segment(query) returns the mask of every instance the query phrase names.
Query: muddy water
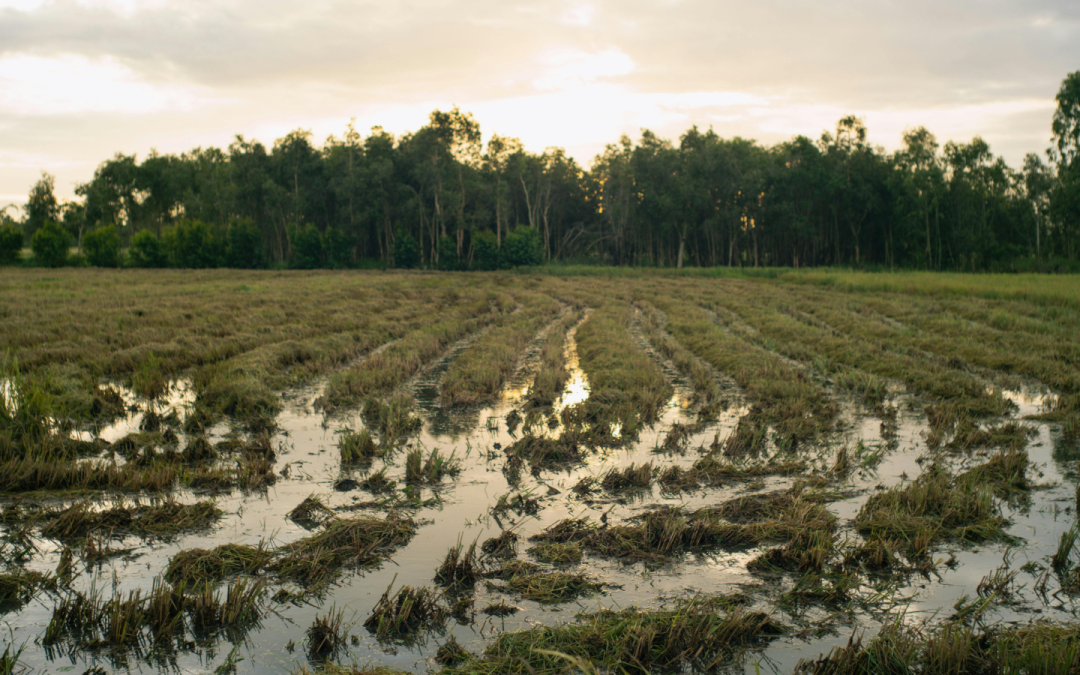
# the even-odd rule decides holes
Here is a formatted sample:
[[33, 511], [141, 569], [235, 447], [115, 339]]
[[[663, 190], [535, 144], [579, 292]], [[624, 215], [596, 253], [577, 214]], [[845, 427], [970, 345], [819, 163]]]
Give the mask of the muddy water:
[[[1033, 562], [1046, 566], [1059, 538], [1074, 522], [1077, 449], [1063, 443], [1054, 425], [1041, 424], [1028, 449], [1040, 486], [1028, 503], [1004, 506], [1012, 534], [1025, 540], [1024, 544], [945, 545], [935, 550], [935, 558], [953, 563], [940, 565], [927, 576], [909, 576], [892, 585], [884, 596], [837, 616], [835, 608], [812, 607], [793, 615], [776, 604], [775, 597], [793, 583], [790, 577], [754, 576], [744, 566], [760, 549], [700, 551], [665, 563], [628, 563], [587, 554], [579, 568], [609, 585], [605, 594], [555, 606], [530, 602], [480, 582], [476, 588], [476, 610], [502, 600], [521, 610], [499, 620], [478, 613], [473, 624], [448, 623], [445, 631], [409, 644], [376, 641], [361, 625], [388, 585], [431, 586], [435, 569], [448, 549], [459, 541], [481, 541], [511, 527], [525, 538], [568, 516], [588, 515], [617, 522], [647, 507], [670, 504], [695, 508], [742, 495], [788, 488], [796, 478], [771, 478], [670, 495], [655, 489], [585, 502], [569, 491], [582, 477], [632, 463], [692, 464], [700, 448], [729, 435], [745, 409], [732, 409], [692, 438], [685, 455], [656, 454], [670, 425], [690, 422], [689, 393], [680, 384], [658, 424], [629, 449], [594, 452], [584, 465], [559, 473], [546, 471], [511, 488], [502, 472], [503, 449], [515, 441], [503, 419], [528, 393], [530, 358], [526, 358], [518, 377], [508, 385], [500, 402], [484, 410], [448, 411], [438, 406], [437, 384], [448, 358], [411, 383], [425, 418], [424, 430], [413, 440], [427, 450], [437, 448], [462, 460], [462, 475], [422, 494], [436, 503], [409, 512], [422, 525], [412, 541], [378, 569], [348, 575], [323, 598], [302, 603], [274, 603], [259, 626], [232, 640], [203, 639], [154, 656], [104, 651], [70, 653], [42, 648], [39, 643], [56, 599], [43, 592], [22, 610], [1, 615], [0, 640], [26, 646], [20, 662], [37, 672], [82, 672], [94, 666], [110, 671], [213, 672], [235, 648], [236, 673], [289, 672], [304, 663], [304, 631], [332, 606], [344, 610], [356, 640], [337, 656], [338, 661], [385, 665], [421, 673], [434, 666], [434, 651], [450, 632], [470, 651], [479, 652], [499, 633], [572, 620], [576, 613], [604, 607], [655, 607], [665, 600], [701, 592], [750, 591], [758, 608], [772, 613], [795, 630], [743, 663], [746, 672], [791, 672], [797, 662], [845, 643], [854, 630], [876, 631], [893, 605], [907, 605], [907, 621], [949, 617], [962, 597], [975, 598], [979, 580], [1006, 560], [1014, 570]], [[229, 542], [285, 544], [310, 534], [285, 515], [312, 493], [347, 516], [371, 496], [360, 491], [338, 492], [333, 487], [343, 477], [359, 478], [364, 470], [342, 471], [336, 447], [338, 428], [360, 426], [355, 415], [326, 420], [312, 409], [322, 387], [318, 385], [287, 393], [279, 420], [277, 469], [289, 472], [265, 493], [236, 493], [216, 498], [225, 515], [211, 531], [159, 542], [128, 538], [113, 545], [129, 552], [78, 572], [75, 588], [148, 589], [176, 552], [190, 547], [208, 548]], [[820, 469], [828, 466], [836, 449], [844, 444], [863, 464], [842, 487], [847, 497], [828, 506], [845, 524], [876, 489], [918, 476], [927, 424], [918, 402], [899, 395], [899, 429], [892, 445], [881, 436], [881, 422], [848, 403], [843, 410], [848, 432], [811, 458]], [[983, 622], [1026, 622], [1036, 618], [1072, 620], [1077, 607], [1072, 598], [1059, 593], [1052, 578], [1043, 593], [1036, 589], [1042, 570], [1030, 566], [1019, 574], [1011, 601], [992, 605]], [[513, 489], [540, 499], [543, 508], [534, 516], [506, 515], [496, 520], [488, 508]], [[582, 401], [588, 394], [588, 381], [578, 366], [571, 338], [566, 353], [574, 375], [560, 406]], [[1047, 395], [1031, 390], [1006, 393], [1019, 407], [1017, 416], [1038, 412], [1048, 404]], [[53, 571], [60, 557], [54, 543], [40, 539], [30, 569]], [[107, 438], [119, 438], [139, 424], [136, 416], [100, 433]], [[402, 453], [388, 463], [390, 476], [403, 485]], [[173, 389], [173, 406], [187, 402], [183, 386]], [[867, 601], [879, 592], [868, 584], [857, 595]], [[178, 497], [191, 502], [207, 496], [185, 491]], [[527, 541], [520, 542], [519, 555], [526, 558]], [[812, 637], [794, 635], [807, 628]]]

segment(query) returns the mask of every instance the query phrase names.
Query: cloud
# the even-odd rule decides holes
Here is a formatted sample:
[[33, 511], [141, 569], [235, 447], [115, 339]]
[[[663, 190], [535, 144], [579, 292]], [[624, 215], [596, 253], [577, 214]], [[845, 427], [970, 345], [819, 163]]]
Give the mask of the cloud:
[[73, 54], [45, 57], [22, 54], [8, 54], [0, 58], [0, 111], [17, 115], [52, 115], [91, 112], [106, 112], [126, 114], [140, 114], [168, 109], [190, 110], [207, 102], [208, 97], [197, 88], [166, 83], [147, 82], [113, 57], [90, 58]]
[[226, 145], [236, 132], [268, 142], [297, 126], [339, 134], [350, 117], [399, 132], [419, 127], [433, 108], [473, 110], [486, 131], [520, 136], [532, 150], [561, 144], [584, 163], [621, 133], [636, 135], [642, 126], [674, 138], [692, 124], [773, 143], [799, 133], [815, 137], [849, 112], [866, 117], [873, 141], [895, 148], [904, 126], [925, 125], [943, 141], [982, 135], [1012, 163], [1046, 145], [1053, 97], [1064, 75], [1077, 68], [1075, 46], [1080, 40], [1080, 4], [1072, 0], [909, 0], [903, 3], [844, 0], [416, 0], [405, 2], [317, 0], [0, 0], [0, 148], [42, 159], [40, 168], [0, 166], [0, 194], [22, 194], [38, 177], [38, 168], [54, 171], [63, 190], [89, 178], [94, 165], [115, 152], [180, 151], [198, 145]]
[[628, 75], [634, 72], [636, 68], [634, 61], [618, 48], [611, 47], [595, 52], [589, 52], [570, 47], [560, 47], [542, 52], [536, 60], [540, 66], [542, 74], [531, 81], [534, 88], [541, 90], [566, 89], [578, 88], [592, 84], [598, 80]]

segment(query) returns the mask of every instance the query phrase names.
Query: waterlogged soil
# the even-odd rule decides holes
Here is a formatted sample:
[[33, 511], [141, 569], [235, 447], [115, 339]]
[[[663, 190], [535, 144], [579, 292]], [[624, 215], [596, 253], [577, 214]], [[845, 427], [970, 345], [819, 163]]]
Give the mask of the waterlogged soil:
[[[475, 610], [503, 601], [519, 610], [499, 619], [478, 612], [472, 622], [450, 620], [443, 629], [407, 642], [378, 640], [361, 625], [388, 586], [433, 586], [434, 573], [450, 546], [480, 542], [510, 528], [520, 536], [517, 557], [527, 560], [528, 537], [565, 518], [585, 516], [615, 524], [658, 505], [682, 506], [691, 510], [741, 496], [790, 489], [800, 477], [766, 477], [667, 495], [660, 487], [615, 494], [597, 492], [583, 498], [571, 490], [581, 478], [637, 463], [690, 466], [708, 447], [730, 435], [746, 407], [734, 407], [690, 436], [683, 453], [658, 453], [671, 426], [695, 422], [691, 390], [670, 371], [676, 391], [659, 421], [626, 448], [592, 451], [583, 464], [561, 471], [524, 472], [519, 486], [508, 484], [503, 450], [521, 436], [509, 432], [505, 418], [525, 400], [539, 349], [533, 344], [497, 404], [483, 409], [449, 410], [438, 405], [438, 380], [451, 358], [444, 359], [409, 383], [425, 425], [410, 443], [460, 459], [463, 472], [413, 496], [422, 505], [404, 510], [420, 524], [416, 535], [378, 567], [348, 572], [322, 595], [295, 602], [274, 602], [259, 624], [243, 634], [184, 643], [163, 653], [46, 648], [40, 643], [58, 597], [45, 590], [20, 609], [0, 615], [0, 642], [24, 647], [18, 663], [33, 672], [212, 672], [228, 661], [237, 673], [291, 672], [309, 661], [304, 648], [305, 630], [332, 607], [343, 610], [352, 640], [334, 657], [337, 662], [387, 666], [419, 673], [438, 668], [434, 651], [450, 636], [477, 655], [500, 633], [572, 621], [578, 612], [632, 606], [651, 608], [700, 593], [747, 593], [756, 609], [767, 612], [792, 629], [762, 651], [750, 653], [736, 671], [790, 673], [798, 662], [847, 643], [853, 632], [875, 633], [889, 612], [905, 606], [907, 621], [942, 620], [955, 614], [958, 603], [975, 599], [980, 579], [1004, 564], [1020, 572], [1006, 601], [991, 603], [981, 618], [987, 624], [1025, 624], [1035, 619], [1075, 621], [1078, 604], [1043, 575], [1060, 537], [1073, 524], [1079, 450], [1063, 442], [1055, 424], [1029, 422], [1037, 431], [1028, 446], [1035, 489], [1027, 499], [1002, 506], [1013, 541], [978, 544], [939, 543], [931, 551], [936, 564], [929, 572], [864, 582], [846, 607], [780, 605], [779, 596], [793, 585], [792, 576], [749, 573], [745, 564], [761, 552], [762, 547], [700, 551], [659, 560], [629, 562], [586, 552], [580, 564], [560, 568], [587, 573], [605, 586], [601, 594], [556, 604], [534, 602], [482, 581], [475, 586]], [[124, 553], [90, 566], [77, 563], [73, 589], [148, 590], [177, 551], [231, 543], [285, 545], [311, 533], [288, 518], [288, 513], [313, 493], [343, 517], [386, 511], [366, 504], [377, 498], [361, 489], [344, 489], [385, 465], [399, 492], [404, 485], [404, 450], [364, 468], [342, 468], [337, 449], [338, 429], [362, 426], [358, 414], [324, 418], [313, 409], [323, 384], [285, 393], [274, 439], [280, 480], [266, 491], [214, 495], [223, 517], [209, 530], [164, 539], [122, 538], [111, 545]], [[858, 539], [850, 524], [862, 505], [878, 490], [915, 479], [927, 464], [925, 402], [899, 394], [891, 397], [899, 412], [895, 438], [883, 439], [881, 420], [850, 400], [841, 415], [844, 430], [829, 442], [800, 452], [813, 471], [826, 472], [843, 446], [855, 457], [856, 469], [832, 486], [842, 494], [825, 506], [840, 519], [841, 537]], [[588, 397], [588, 379], [579, 367], [570, 331], [567, 350], [571, 378], [558, 410]], [[60, 563], [60, 549], [51, 539], [36, 538], [28, 569], [50, 572]], [[1006, 393], [1018, 406], [1015, 419], [1043, 411], [1050, 402], [1044, 391], [1025, 389]], [[491, 507], [513, 490], [537, 501], [537, 513], [492, 513]], [[140, 412], [98, 434], [114, 441], [138, 427]], [[187, 389], [180, 383], [161, 407], [190, 405]], [[176, 496], [187, 503], [208, 497], [188, 490]], [[985, 458], [956, 456], [956, 468]], [[219, 425], [210, 437], [220, 439], [229, 429]]]

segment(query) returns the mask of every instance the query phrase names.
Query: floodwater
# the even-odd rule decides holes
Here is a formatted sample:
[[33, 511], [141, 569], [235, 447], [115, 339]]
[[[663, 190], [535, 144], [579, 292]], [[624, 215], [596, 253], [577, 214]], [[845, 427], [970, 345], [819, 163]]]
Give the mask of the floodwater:
[[[22, 609], [0, 615], [0, 641], [25, 647], [19, 662], [34, 672], [84, 672], [88, 670], [189, 673], [214, 672], [231, 654], [237, 673], [289, 672], [307, 662], [303, 639], [308, 626], [332, 607], [343, 609], [354, 639], [336, 658], [338, 662], [388, 666], [422, 673], [434, 666], [434, 650], [452, 633], [465, 648], [477, 654], [501, 632], [572, 621], [576, 613], [604, 607], [658, 607], [666, 601], [699, 593], [749, 592], [758, 607], [793, 628], [789, 635], [746, 657], [739, 667], [748, 672], [790, 673], [797, 662], [846, 643], [853, 631], [875, 632], [887, 615], [906, 607], [906, 621], [946, 619], [960, 600], [975, 598], [980, 579], [1002, 564], [1019, 571], [1011, 598], [992, 605], [981, 619], [988, 623], [1025, 623], [1037, 619], [1073, 621], [1078, 604], [1057, 589], [1053, 577], [1042, 590], [1037, 585], [1062, 533], [1073, 525], [1079, 450], [1062, 442], [1055, 424], [1031, 423], [1038, 432], [1028, 446], [1037, 488], [1026, 502], [1002, 506], [1022, 544], [940, 545], [933, 552], [941, 562], [930, 574], [901, 577], [888, 588], [863, 585], [850, 611], [810, 606], [793, 614], [775, 604], [778, 594], [792, 585], [792, 578], [752, 574], [744, 566], [761, 548], [697, 551], [663, 563], [627, 562], [586, 553], [579, 569], [607, 585], [604, 594], [564, 604], [540, 604], [482, 582], [475, 587], [476, 610], [503, 600], [520, 611], [499, 619], [480, 614], [469, 624], [449, 620], [444, 631], [425, 634], [411, 642], [380, 642], [361, 625], [382, 594], [390, 585], [432, 586], [435, 570], [450, 546], [484, 540], [510, 527], [525, 538], [568, 516], [607, 517], [613, 523], [660, 504], [701, 507], [742, 495], [786, 489], [796, 477], [743, 481], [671, 495], [654, 489], [584, 501], [570, 490], [581, 478], [632, 463], [692, 465], [702, 448], [729, 435], [746, 408], [738, 404], [692, 437], [684, 454], [657, 453], [672, 424], [692, 422], [689, 390], [680, 382], [661, 420], [628, 449], [594, 451], [583, 465], [561, 472], [545, 471], [513, 488], [502, 471], [505, 449], [517, 438], [508, 432], [504, 417], [526, 397], [537, 350], [534, 344], [496, 406], [458, 413], [439, 406], [437, 381], [450, 359], [442, 360], [409, 384], [425, 420], [424, 430], [411, 442], [461, 459], [464, 469], [458, 477], [424, 489], [420, 499], [435, 502], [407, 512], [421, 524], [416, 536], [376, 569], [348, 573], [320, 599], [280, 603], [269, 600], [261, 624], [244, 633], [204, 637], [155, 652], [45, 648], [39, 644], [57, 598], [43, 591]], [[362, 425], [357, 415], [326, 419], [312, 408], [323, 387], [319, 384], [283, 394], [284, 409], [279, 418], [277, 471], [288, 473], [265, 492], [235, 492], [215, 497], [225, 515], [211, 530], [167, 540], [121, 539], [112, 546], [127, 551], [100, 564], [78, 565], [74, 588], [148, 589], [178, 550], [210, 547], [228, 543], [286, 545], [311, 533], [287, 518], [287, 514], [312, 493], [346, 517], [371, 511], [357, 506], [372, 498], [367, 492], [334, 490], [343, 477], [361, 478], [364, 470], [341, 468], [337, 448], [337, 430]], [[841, 485], [846, 497], [827, 506], [847, 525], [874, 490], [918, 477], [927, 424], [919, 401], [898, 394], [899, 423], [895, 439], [882, 438], [880, 421], [848, 402], [843, 409], [847, 430], [828, 447], [807, 453], [816, 469], [826, 469], [843, 445], [863, 464]], [[489, 507], [512, 489], [538, 499], [542, 507], [536, 515], [492, 514]], [[578, 366], [571, 333], [566, 352], [573, 376], [558, 407], [573, 405], [588, 397], [588, 380]], [[1033, 389], [1005, 392], [1018, 406], [1016, 417], [1044, 410], [1049, 396]], [[55, 571], [60, 556], [55, 542], [35, 538], [37, 549], [28, 568]], [[98, 433], [112, 441], [137, 428], [139, 414]], [[178, 383], [162, 406], [190, 405], [190, 389]], [[403, 486], [403, 452], [388, 461], [390, 476]], [[177, 496], [186, 502], [209, 497], [187, 490]], [[220, 439], [229, 429], [217, 427], [211, 437]], [[521, 541], [518, 556], [526, 558], [527, 542]], [[858, 540], [849, 526], [840, 535]], [[376, 471], [384, 464], [377, 459], [368, 470]]]

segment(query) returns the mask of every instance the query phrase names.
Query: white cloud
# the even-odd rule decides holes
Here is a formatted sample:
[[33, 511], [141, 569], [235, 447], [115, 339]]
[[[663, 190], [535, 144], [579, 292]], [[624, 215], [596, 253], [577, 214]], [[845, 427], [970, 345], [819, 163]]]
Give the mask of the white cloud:
[[11, 54], [0, 57], [0, 112], [22, 115], [45, 115], [79, 113], [146, 113], [164, 110], [187, 110], [203, 105], [212, 99], [198, 87], [165, 83], [149, 83], [113, 57], [91, 58], [73, 54], [45, 57], [22, 54]]
[[636, 66], [632, 58], [618, 48], [610, 47], [601, 51], [590, 52], [570, 47], [560, 47], [542, 52], [536, 59], [541, 69], [541, 75], [532, 80], [533, 87], [539, 90], [561, 90], [577, 88], [592, 84], [600, 79], [624, 76], [635, 72]]

